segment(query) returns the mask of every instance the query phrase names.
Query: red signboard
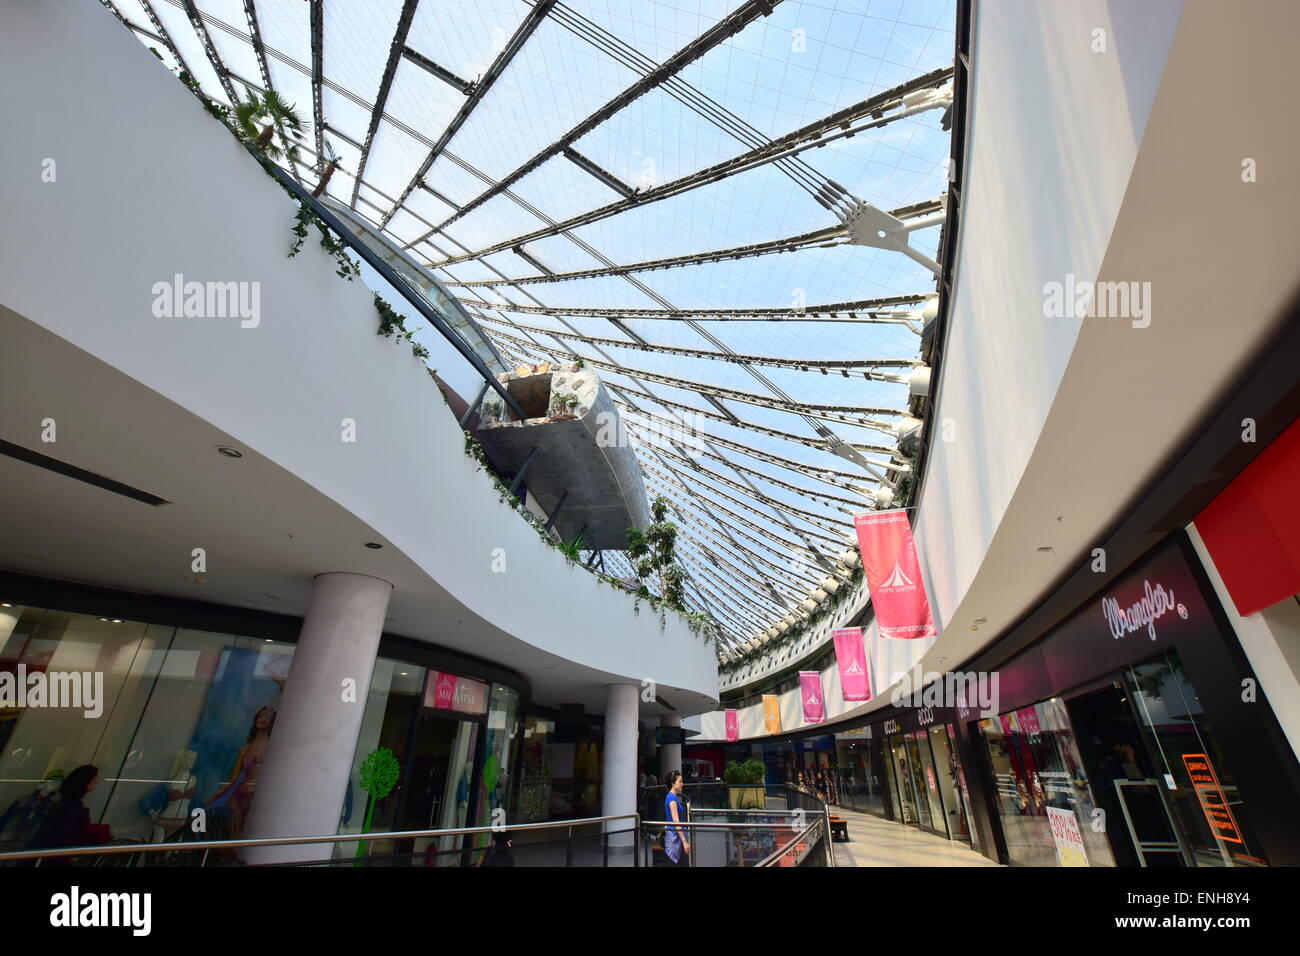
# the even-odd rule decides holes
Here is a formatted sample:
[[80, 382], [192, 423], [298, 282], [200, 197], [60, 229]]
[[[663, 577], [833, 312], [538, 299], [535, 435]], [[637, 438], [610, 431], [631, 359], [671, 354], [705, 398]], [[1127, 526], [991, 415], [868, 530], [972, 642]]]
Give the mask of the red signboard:
[[1204, 814], [1216, 839], [1242, 845], [1243, 841], [1219, 783], [1207, 756], [1203, 754], [1183, 754], [1182, 759], [1187, 770]]
[[1300, 496], [1296, 495], [1296, 477], [1300, 472], [1300, 419], [1294, 422], [1246, 467], [1196, 518], [1194, 523], [1240, 615], [1249, 615], [1300, 592]]
[[433, 709], [458, 711], [462, 713], [479, 715], [487, 713], [487, 686], [482, 682], [452, 674], [430, 669], [428, 673], [424, 697], [424, 706]]

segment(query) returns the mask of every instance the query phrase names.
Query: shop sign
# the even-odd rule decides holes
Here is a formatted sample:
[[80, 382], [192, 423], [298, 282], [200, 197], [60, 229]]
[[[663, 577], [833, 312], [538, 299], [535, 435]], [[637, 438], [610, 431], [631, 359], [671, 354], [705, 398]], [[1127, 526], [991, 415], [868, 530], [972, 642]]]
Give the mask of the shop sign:
[[905, 508], [854, 515], [854, 524], [880, 638], [889, 639], [915, 639], [935, 637], [937, 634], [920, 570], [909, 520]]
[[1081, 833], [1075, 813], [1071, 810], [1048, 806], [1046, 810], [1057, 854], [1059, 864], [1064, 867], [1085, 867], [1089, 866]]
[[725, 729], [727, 741], [734, 742], [739, 739], [738, 724], [738, 712], [734, 709], [727, 709], [725, 712]]
[[895, 719], [891, 718], [884, 721], [882, 729], [885, 735], [894, 735], [899, 733], [901, 729], [899, 721]]
[[430, 669], [428, 673], [424, 698], [424, 707], [442, 710], [449, 710], [469, 714], [481, 715], [487, 712], [487, 688], [485, 683], [457, 675]]
[[1102, 599], [1102, 612], [1107, 622], [1112, 637], [1117, 639], [1145, 628], [1148, 638], [1154, 642], [1157, 638], [1157, 623], [1168, 611], [1175, 610], [1181, 619], [1187, 619], [1188, 611], [1185, 605], [1176, 602], [1174, 592], [1158, 582], [1154, 585], [1148, 580], [1144, 580], [1143, 596], [1126, 608], [1122, 607], [1117, 599], [1109, 596]]
[[1188, 772], [1202, 810], [1212, 831], [1220, 841], [1243, 844], [1239, 831], [1218, 781], [1207, 756], [1203, 754], [1183, 754], [1182, 759]]
[[926, 777], [930, 792], [937, 792], [937, 786], [934, 771], [932, 767], [926, 766]]

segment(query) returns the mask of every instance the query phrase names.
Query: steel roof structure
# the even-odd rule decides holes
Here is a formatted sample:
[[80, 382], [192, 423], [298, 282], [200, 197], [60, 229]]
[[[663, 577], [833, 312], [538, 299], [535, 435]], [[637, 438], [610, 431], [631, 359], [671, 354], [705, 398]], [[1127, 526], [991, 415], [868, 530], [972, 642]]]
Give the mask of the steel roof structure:
[[[515, 363], [581, 359], [599, 372], [624, 415], [650, 491], [671, 501], [691, 604], [719, 621], [722, 651], [734, 650], [795, 614], [828, 576], [844, 575], [854, 513], [887, 504], [910, 463], [896, 446], [917, 428], [922, 334], [934, 312], [947, 190], [955, 8], [949, 0], [745, 0], [684, 4], [659, 0], [102, 0], [172, 70], [189, 72], [211, 98], [231, 106], [270, 89], [297, 105], [311, 128], [299, 160], [281, 163], [307, 189], [316, 186], [326, 155], [338, 158], [325, 195], [452, 293], [502, 358]], [[626, 567], [626, 557], [606, 552], [614, 567]]]

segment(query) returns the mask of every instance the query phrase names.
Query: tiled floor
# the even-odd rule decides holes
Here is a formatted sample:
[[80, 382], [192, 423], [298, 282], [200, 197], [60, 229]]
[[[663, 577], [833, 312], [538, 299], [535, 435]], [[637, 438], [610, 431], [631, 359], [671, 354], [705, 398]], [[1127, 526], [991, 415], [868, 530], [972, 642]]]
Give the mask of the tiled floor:
[[830, 812], [847, 820], [849, 843], [833, 843], [836, 865], [843, 867], [955, 867], [959, 866], [990, 867], [998, 865], [973, 850], [965, 843], [951, 841], [896, 822], [885, 820], [870, 814], [832, 807]]

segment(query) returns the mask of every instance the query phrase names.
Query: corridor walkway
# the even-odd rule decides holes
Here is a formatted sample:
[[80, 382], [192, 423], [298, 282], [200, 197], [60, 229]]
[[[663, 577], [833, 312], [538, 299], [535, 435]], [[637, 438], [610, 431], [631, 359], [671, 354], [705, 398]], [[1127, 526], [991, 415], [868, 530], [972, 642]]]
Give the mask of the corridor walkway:
[[849, 843], [834, 843], [835, 865], [842, 867], [907, 867], [911, 866], [992, 867], [999, 866], [972, 849], [965, 843], [955, 842], [869, 814], [832, 806], [832, 813], [845, 819], [848, 825]]

